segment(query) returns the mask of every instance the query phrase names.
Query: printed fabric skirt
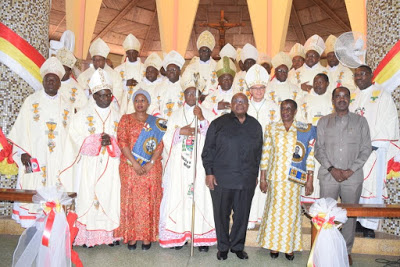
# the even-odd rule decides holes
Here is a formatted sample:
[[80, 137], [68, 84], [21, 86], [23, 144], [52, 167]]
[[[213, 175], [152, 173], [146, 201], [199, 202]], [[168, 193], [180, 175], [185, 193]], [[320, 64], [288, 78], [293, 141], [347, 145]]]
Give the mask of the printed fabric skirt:
[[258, 234], [257, 239], [258, 244], [264, 248], [285, 253], [289, 253], [302, 250], [301, 233], [301, 215], [300, 198], [301, 186], [291, 181], [268, 181], [267, 197], [262, 220]]

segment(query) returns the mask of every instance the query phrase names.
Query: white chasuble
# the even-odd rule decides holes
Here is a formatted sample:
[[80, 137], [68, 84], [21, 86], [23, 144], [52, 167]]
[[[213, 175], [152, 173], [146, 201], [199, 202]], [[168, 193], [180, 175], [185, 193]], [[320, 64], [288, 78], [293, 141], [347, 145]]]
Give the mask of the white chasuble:
[[74, 78], [69, 78], [69, 79], [65, 81], [61, 81], [61, 88], [60, 86], [59, 92], [64, 101], [70, 102], [74, 109], [78, 110], [86, 106], [88, 101], [88, 99], [84, 90], [78, 83]]
[[[144, 77], [142, 81], [136, 86], [132, 93], [133, 95], [138, 89], [142, 89], [146, 91], [150, 94], [151, 99], [151, 103], [147, 111], [148, 114], [152, 115], [158, 111], [158, 108], [160, 104], [160, 99], [159, 92], [161, 88], [160, 87], [162, 80], [163, 79], [159, 78], [152, 82], [147, 79]], [[125, 110], [125, 114], [130, 114], [134, 112], [135, 112], [133, 104], [132, 95], [125, 103], [124, 101], [122, 107], [121, 105], [121, 110]]]
[[340, 63], [336, 66], [332, 67], [327, 66], [329, 80], [330, 86], [329, 84], [330, 92], [331, 92], [336, 88], [341, 86], [344, 87], [348, 88], [351, 92], [355, 92], [356, 86], [354, 82], [354, 77], [353, 73], [349, 68], [344, 66]]
[[153, 112], [153, 116], [158, 116], [168, 120], [172, 113], [174, 111], [178, 109], [183, 106], [184, 100], [184, 94], [183, 89], [181, 85], [181, 79], [173, 83], [168, 80], [163, 81], [159, 86], [159, 93], [158, 91], [159, 99], [159, 105], [157, 108], [158, 110]]
[[243, 93], [247, 96], [250, 97], [250, 93], [245, 80], [246, 72], [247, 71], [240, 71], [235, 75], [232, 87], [235, 94], [236, 93]]
[[287, 80], [283, 82], [278, 81], [276, 78], [269, 82], [266, 88], [266, 90], [265, 97], [271, 101], [272, 101], [280, 106], [281, 102], [287, 99], [291, 99], [297, 102], [303, 97], [304, 93], [298, 86], [292, 83], [288, 80]]
[[[249, 102], [248, 115], [252, 116], [258, 120], [262, 127], [263, 131], [265, 131], [267, 125], [276, 122], [280, 121], [280, 107], [273, 102], [267, 99], [263, 99], [262, 101], [258, 102], [251, 100]], [[259, 186], [257, 186], [253, 198], [249, 218], [249, 223], [255, 223], [261, 221], [264, 210], [265, 203], [266, 199], [266, 194], [262, 193]], [[260, 181], [259, 176], [257, 181]]]
[[[57, 178], [60, 167], [60, 161], [64, 151], [64, 146], [72, 114], [73, 116], [73, 109], [69, 101], [63, 101], [59, 94], [54, 97], [50, 97], [42, 89], [27, 97], [22, 106], [19, 114], [7, 138], [14, 144], [13, 149], [13, 158], [19, 167], [19, 171], [16, 189], [36, 190], [40, 186], [62, 186]], [[18, 216], [21, 216], [21, 225], [25, 227], [31, 226], [23, 223], [23, 213], [28, 211], [32, 213], [38, 212], [38, 205], [30, 204], [15, 203], [14, 207], [13, 216], [20, 223]], [[33, 161], [37, 160], [37, 172], [25, 173], [25, 167], [21, 161], [21, 154], [28, 153], [31, 157]], [[64, 185], [66, 191], [71, 191], [71, 188]]]
[[136, 80], [139, 84], [141, 82], [145, 74], [145, 70], [144, 65], [139, 58], [134, 62], [130, 62], [128, 59], [123, 63], [114, 69], [120, 76], [122, 81], [122, 86], [123, 90], [121, 102], [119, 102], [121, 107], [121, 115], [126, 114], [133, 113], [129, 112], [133, 109], [132, 102], [132, 97], [135, 91], [139, 89], [138, 85], [134, 86], [127, 86], [126, 84], [127, 80], [132, 79]]
[[311, 67], [312, 68], [309, 67], [305, 64], [294, 72], [294, 75], [291, 76], [289, 81], [294, 84], [301, 88], [301, 84], [306, 83], [312, 86], [314, 78], [317, 74], [322, 73], [328, 75], [328, 70], [319, 63], [318, 63]]
[[[316, 94], [313, 89], [309, 93], [305, 93], [305, 95], [298, 103], [297, 120], [317, 126], [317, 124], [320, 118], [333, 112], [332, 100], [331, 93], [327, 91], [325, 94], [321, 95]], [[312, 194], [306, 197], [305, 191], [305, 187], [301, 187], [301, 202], [311, 203], [318, 199], [320, 195], [320, 190], [319, 181], [317, 178], [318, 171], [320, 167], [319, 161], [315, 160], [314, 176], [313, 183], [314, 190]]]
[[206, 62], [201, 61], [199, 57], [194, 57], [191, 62], [186, 68], [181, 78], [186, 81], [189, 78], [193, 78], [196, 73], [200, 74], [199, 75], [199, 80], [198, 80], [202, 94], [206, 95], [215, 90], [218, 85], [218, 80], [217, 75], [215, 70], [217, 63], [214, 59], [211, 58]]
[[218, 86], [217, 90], [216, 90], [208, 95], [202, 103], [201, 106], [214, 114], [214, 119], [220, 116], [231, 112], [231, 108], [222, 109], [218, 109], [218, 103], [222, 101], [230, 103], [234, 94], [234, 90], [232, 88], [226, 91], [222, 90], [220, 86]]
[[[163, 197], [161, 205], [160, 222], [160, 231], [159, 242], [162, 247], [181, 246], [191, 238], [192, 208], [192, 200], [194, 195], [195, 201], [195, 205], [194, 240], [195, 246], [207, 246], [216, 244], [216, 239], [211, 196], [209, 190], [205, 184], [205, 171], [203, 167], [201, 155], [204, 144], [207, 129], [209, 124], [207, 119], [198, 123], [199, 126], [197, 155], [196, 179], [194, 182], [194, 136], [185, 136], [179, 134], [181, 128], [188, 125], [194, 127], [195, 119], [193, 112], [194, 107], [184, 106], [173, 112], [168, 121], [167, 131], [163, 138], [164, 147], [168, 156], [164, 167], [163, 184]], [[203, 116], [207, 118], [213, 115], [203, 109]]]
[[[122, 80], [120, 74], [118, 73], [106, 64], [105, 63], [104, 71], [106, 71], [110, 78], [112, 82], [112, 93], [118, 102], [120, 106], [121, 104], [124, 91], [123, 89]], [[89, 90], [89, 85], [88, 85], [91, 78], [95, 71], [94, 67], [89, 67], [89, 68], [79, 75], [78, 79], [77, 79], [79, 84], [86, 90]]]
[[92, 101], [87, 107], [81, 110], [74, 116], [69, 133], [63, 160], [63, 170], [60, 175], [60, 180], [65, 184], [70, 184], [78, 194], [76, 201], [76, 212], [78, 216], [77, 221], [86, 226], [86, 230], [101, 230], [110, 231], [115, 229], [119, 226], [120, 202], [119, 156], [111, 155], [108, 149], [112, 146], [104, 147], [96, 146], [97, 150], [90, 153], [83, 153], [84, 148], [88, 147], [96, 141], [92, 138], [97, 134], [106, 133], [116, 141], [116, 137], [118, 125], [120, 118], [119, 112], [111, 106], [104, 109], [100, 108]]
[[324, 95], [319, 95], [312, 89], [309, 93], [305, 93], [303, 98], [299, 99], [298, 103], [297, 120], [304, 122], [312, 124], [313, 126], [317, 126], [317, 123], [320, 118], [333, 112], [332, 99], [331, 93], [327, 91]]
[[393, 143], [398, 141], [399, 137], [397, 109], [390, 93], [386, 91], [381, 87], [377, 85], [373, 85], [363, 90], [357, 88], [355, 92], [351, 94], [350, 107], [350, 111], [354, 112], [366, 118], [369, 125], [372, 143], [370, 144], [378, 149], [373, 150], [369, 158], [363, 167], [364, 179], [361, 201], [373, 198], [381, 199], [387, 197], [386, 185], [385, 181], [386, 175], [387, 161], [400, 152]]

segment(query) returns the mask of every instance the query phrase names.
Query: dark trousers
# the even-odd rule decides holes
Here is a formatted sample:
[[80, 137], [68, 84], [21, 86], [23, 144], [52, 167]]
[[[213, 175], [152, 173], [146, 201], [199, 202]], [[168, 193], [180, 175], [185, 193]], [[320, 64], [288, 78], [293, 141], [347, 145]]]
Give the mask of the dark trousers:
[[[218, 251], [228, 251], [230, 248], [235, 251], [243, 251], [245, 241], [248, 221], [252, 199], [254, 195], [255, 188], [241, 189], [228, 189], [217, 186], [211, 192], [210, 190], [213, 204], [214, 217], [218, 246]], [[233, 223], [230, 234], [229, 232], [230, 216], [233, 209]]]

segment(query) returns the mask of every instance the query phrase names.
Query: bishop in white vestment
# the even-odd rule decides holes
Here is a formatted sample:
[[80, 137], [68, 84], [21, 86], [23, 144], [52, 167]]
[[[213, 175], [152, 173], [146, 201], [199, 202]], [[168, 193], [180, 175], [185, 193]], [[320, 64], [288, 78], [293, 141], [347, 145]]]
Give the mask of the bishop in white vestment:
[[[133, 109], [132, 97], [138, 84], [142, 81], [144, 75], [145, 69], [143, 64], [138, 56], [140, 51], [141, 46], [139, 41], [133, 34], [128, 34], [123, 43], [123, 47], [126, 54], [126, 61], [114, 69], [118, 73], [120, 74], [122, 81], [123, 92], [122, 101], [120, 102], [121, 110], [121, 114], [132, 113]], [[131, 108], [130, 112], [127, 110], [130, 106]]]
[[109, 53], [110, 49], [106, 43], [100, 38], [97, 38], [91, 45], [89, 49], [90, 54], [92, 59], [92, 63], [90, 67], [83, 72], [78, 76], [78, 83], [84, 88], [88, 95], [92, 94], [92, 93], [89, 87], [89, 83], [94, 72], [99, 68], [100, 68], [107, 72], [108, 76], [112, 83], [113, 91], [113, 95], [118, 103], [113, 105], [117, 106], [121, 105], [123, 95], [122, 80], [120, 74], [118, 73], [106, 64], [106, 60]]
[[299, 87], [304, 91], [309, 91], [311, 90], [314, 77], [319, 73], [323, 73], [327, 74], [327, 69], [320, 64], [320, 55], [324, 52], [325, 48], [325, 44], [322, 38], [318, 35], [314, 35], [309, 38], [306, 42], [304, 46], [306, 54], [305, 55], [305, 63], [303, 66], [296, 70], [295, 75], [291, 77], [291, 82], [295, 84]]
[[240, 53], [241, 60], [243, 63], [244, 67], [244, 71], [241, 72], [236, 75], [233, 83], [233, 87], [234, 93], [238, 93], [241, 92], [245, 94], [250, 98], [250, 94], [247, 86], [245, 81], [245, 77], [246, 73], [250, 68], [252, 66], [256, 63], [259, 56], [259, 54], [256, 48], [252, 45], [248, 43], [243, 47], [243, 48]]
[[58, 50], [56, 55], [57, 59], [61, 62], [65, 70], [65, 73], [61, 80], [61, 86], [59, 90], [60, 96], [66, 100], [64, 101], [69, 101], [73, 107], [75, 111], [85, 107], [88, 101], [87, 97], [83, 88], [82, 88], [71, 74], [76, 61], [76, 59], [72, 52], [71, 52], [65, 48], [61, 48], [63, 49]]
[[[7, 138], [14, 144], [13, 149], [13, 158], [19, 167], [17, 183], [16, 189], [33, 190], [43, 186], [53, 186], [62, 187], [66, 191], [72, 191], [72, 188], [63, 184], [57, 179], [60, 168], [61, 158], [64, 152], [64, 145], [71, 120], [74, 111], [70, 101], [65, 101], [60, 95], [59, 91], [61, 78], [65, 75], [65, 71], [63, 66], [56, 57], [51, 57], [41, 66], [40, 71], [43, 81], [43, 89], [42, 89], [27, 97], [22, 106], [18, 116]], [[25, 228], [29, 228], [42, 213], [40, 206], [36, 204], [20, 203], [14, 203], [12, 218], [13, 218]]]
[[[191, 225], [194, 224], [194, 246], [198, 246], [200, 251], [208, 251], [208, 247], [217, 243], [214, 221], [211, 196], [209, 190], [205, 184], [205, 172], [202, 162], [201, 154], [203, 149], [206, 132], [208, 128], [209, 122], [213, 115], [205, 109], [196, 106], [196, 89], [194, 81], [185, 84], [185, 104], [179, 109], [174, 111], [168, 120], [167, 131], [163, 138], [164, 148], [168, 157], [165, 164], [163, 179], [163, 198], [161, 203], [159, 243], [163, 247], [174, 247], [178, 249], [191, 239]], [[195, 117], [197, 117], [198, 134], [198, 138], [196, 141], [194, 136], [195, 126]], [[195, 165], [194, 143], [197, 141], [197, 160]], [[195, 201], [194, 213], [194, 222], [192, 220], [192, 204], [193, 196]], [[196, 165], [196, 180], [194, 180], [194, 169]]]
[[291, 99], [297, 102], [299, 98], [300, 100], [304, 94], [304, 93], [299, 87], [288, 80], [288, 72], [292, 65], [292, 62], [289, 56], [283, 52], [279, 52], [272, 60], [272, 64], [275, 70], [275, 78], [270, 81], [267, 86], [266, 91], [266, 98], [272, 101], [278, 105], [283, 101], [287, 99]]
[[[387, 161], [399, 153], [398, 147], [393, 144], [399, 140], [399, 126], [396, 106], [390, 93], [378, 85], [372, 84], [372, 70], [367, 66], [364, 65], [357, 68], [354, 76], [357, 87], [355, 93], [351, 94], [350, 107], [350, 111], [354, 112], [366, 118], [369, 126], [373, 151], [365, 164], [363, 168], [364, 178], [363, 188], [360, 200], [360, 204], [383, 204], [384, 199], [387, 198], [386, 181]], [[365, 228], [377, 230], [379, 225], [379, 219], [367, 218], [358, 220]], [[370, 237], [374, 237], [373, 232], [368, 233]]]
[[203, 31], [200, 35], [197, 41], [197, 48], [199, 52], [199, 57], [194, 57], [191, 62], [186, 68], [182, 76], [183, 80], [193, 79], [194, 75], [198, 73], [199, 74], [198, 81], [201, 91], [203, 95], [208, 95], [210, 91], [214, 91], [218, 83], [215, 68], [217, 63], [211, 56], [213, 50], [215, 46], [215, 40], [213, 34], [208, 31]]
[[299, 43], [296, 43], [291, 49], [289, 53], [290, 58], [291, 56], [292, 62], [292, 70], [291, 68], [288, 74], [288, 79], [294, 83], [296, 84], [300, 84], [299, 75], [298, 69], [303, 66], [305, 59], [305, 55], [304, 46]]
[[163, 65], [166, 70], [168, 79], [163, 81], [160, 85], [160, 88], [158, 93], [159, 97], [159, 104], [157, 108], [157, 111], [153, 111], [153, 115], [161, 117], [168, 120], [172, 113], [174, 111], [178, 109], [183, 106], [184, 99], [184, 95], [181, 83], [180, 75], [182, 66], [185, 62], [184, 58], [180, 54], [174, 50], [171, 50], [164, 59]]
[[349, 88], [350, 92], [354, 92], [355, 88], [353, 73], [349, 68], [342, 65], [337, 58], [334, 51], [334, 47], [337, 39], [334, 35], [330, 35], [327, 39], [325, 43], [326, 47], [325, 52], [327, 59], [328, 64], [327, 69], [330, 82], [330, 89], [331, 93], [335, 88], [342, 86]]
[[[253, 116], [261, 125], [263, 130], [271, 123], [276, 122], [280, 120], [280, 113], [279, 106], [272, 101], [265, 98], [266, 86], [269, 80], [269, 74], [265, 68], [257, 63], [250, 68], [246, 74], [246, 83], [249, 88], [251, 96], [248, 109], [247, 114]], [[248, 229], [252, 229], [255, 228], [255, 223], [260, 222], [264, 211], [264, 206], [266, 199], [266, 194], [263, 194], [257, 185], [253, 198], [249, 218]]]
[[[146, 113], [153, 115], [157, 111], [160, 104], [160, 97], [159, 92], [163, 91], [160, 86], [162, 82], [162, 77], [158, 74], [162, 66], [162, 61], [160, 57], [155, 53], [151, 53], [146, 59], [144, 63], [145, 72], [145, 76], [142, 80], [136, 87], [136, 88], [144, 90], [148, 92], [151, 98], [151, 103]], [[128, 114], [133, 113], [134, 111], [133, 103], [131, 101], [125, 112]]]
[[63, 184], [68, 184], [78, 195], [76, 201], [76, 212], [78, 216], [76, 224], [79, 230], [75, 240], [75, 245], [90, 247], [103, 244], [112, 244], [116, 240], [113, 235], [113, 230], [119, 226], [120, 212], [120, 194], [119, 157], [121, 152], [118, 147], [116, 137], [120, 114], [111, 104], [112, 100], [111, 82], [107, 74], [103, 69], [99, 68], [93, 75], [89, 85], [93, 95], [93, 100], [83, 109], [74, 115], [69, 133], [63, 160], [64, 168], [59, 177]]
[[236, 73], [236, 69], [235, 65], [232, 60], [225, 56], [218, 62], [216, 68], [218, 79], [219, 84], [216, 90], [207, 96], [205, 100], [202, 102], [201, 106], [210, 111], [215, 115], [215, 118], [225, 114], [229, 113], [231, 105], [230, 103], [234, 93], [232, 86], [234, 78]]

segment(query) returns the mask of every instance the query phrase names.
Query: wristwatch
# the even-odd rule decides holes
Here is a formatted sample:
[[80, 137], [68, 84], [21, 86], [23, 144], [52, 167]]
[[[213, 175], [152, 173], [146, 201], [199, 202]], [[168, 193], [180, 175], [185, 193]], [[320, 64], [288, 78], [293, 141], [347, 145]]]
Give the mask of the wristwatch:
[[330, 171], [331, 173], [331, 171], [334, 167], [335, 166], [331, 166], [327, 169], [329, 173]]

